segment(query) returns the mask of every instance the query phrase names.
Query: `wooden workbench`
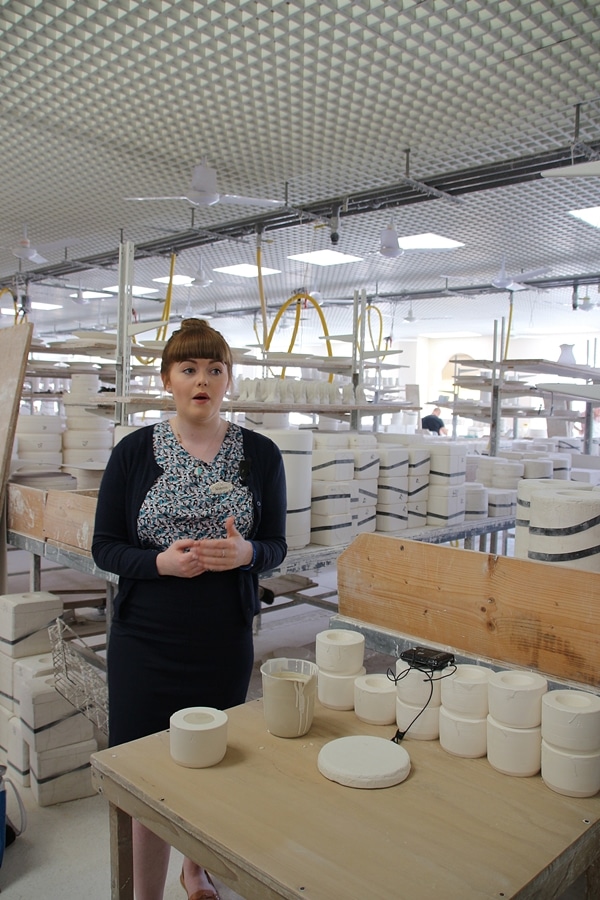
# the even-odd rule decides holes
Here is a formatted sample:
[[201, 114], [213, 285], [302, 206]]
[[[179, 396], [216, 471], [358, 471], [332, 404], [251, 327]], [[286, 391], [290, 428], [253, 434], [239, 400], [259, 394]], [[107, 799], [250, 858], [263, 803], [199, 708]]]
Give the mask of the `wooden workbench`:
[[[350, 712], [331, 711], [317, 705], [313, 726], [306, 736], [292, 740], [273, 737], [265, 729], [261, 700], [229, 710], [228, 750], [222, 763], [209, 769], [185, 769], [170, 760], [168, 731], [96, 753], [92, 758], [93, 781], [111, 804], [112, 899], [132, 899], [130, 817], [134, 816], [174, 846], [197, 861], [248, 900], [273, 900], [278, 897], [311, 900], [394, 900], [399, 897], [420, 900], [497, 900], [501, 898], [556, 898], [595, 861], [600, 849], [600, 798], [576, 799], [553, 793], [539, 777], [519, 778], [499, 775], [484, 759], [468, 760], [447, 755], [438, 742], [404, 741], [411, 759], [412, 770], [405, 783], [382, 790], [356, 790], [328, 781], [317, 771], [317, 754], [325, 742], [347, 734], [373, 734], [389, 738], [396, 729], [364, 725]], [[598, 897], [597, 882], [589, 897]]]

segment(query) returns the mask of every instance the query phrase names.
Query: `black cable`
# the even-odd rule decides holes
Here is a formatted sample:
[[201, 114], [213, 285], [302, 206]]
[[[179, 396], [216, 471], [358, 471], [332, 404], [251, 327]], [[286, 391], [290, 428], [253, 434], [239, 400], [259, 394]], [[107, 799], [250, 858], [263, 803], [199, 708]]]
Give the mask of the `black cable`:
[[422, 672], [425, 676], [424, 680], [428, 680], [430, 687], [429, 697], [422, 708], [403, 731], [397, 728], [395, 735], [391, 738], [392, 742], [399, 744], [403, 739], [409, 730], [427, 708], [432, 699], [435, 681], [439, 681], [453, 674], [457, 670], [457, 666], [453, 663], [445, 667], [453, 670], [434, 678], [434, 669], [428, 669], [422, 666], [417, 666], [409, 664], [407, 669], [403, 671], [400, 675], [395, 675], [390, 667], [387, 671], [387, 677], [397, 685], [398, 682], [408, 675], [411, 670]]

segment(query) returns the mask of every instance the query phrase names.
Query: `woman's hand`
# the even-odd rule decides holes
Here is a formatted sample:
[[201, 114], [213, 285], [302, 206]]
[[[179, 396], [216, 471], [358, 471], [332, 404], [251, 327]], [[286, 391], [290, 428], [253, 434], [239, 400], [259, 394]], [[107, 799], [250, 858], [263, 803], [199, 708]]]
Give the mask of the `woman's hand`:
[[224, 571], [251, 564], [253, 556], [253, 548], [251, 542], [244, 539], [235, 526], [235, 518], [231, 516], [226, 519], [225, 525], [226, 531], [226, 538], [208, 539], [196, 542], [195, 551], [204, 570], [219, 571]]
[[156, 563], [159, 574], [187, 578], [191, 578], [201, 574], [206, 570], [198, 556], [197, 549], [201, 542], [190, 539], [181, 539], [173, 542], [165, 551], [158, 554], [156, 558]]

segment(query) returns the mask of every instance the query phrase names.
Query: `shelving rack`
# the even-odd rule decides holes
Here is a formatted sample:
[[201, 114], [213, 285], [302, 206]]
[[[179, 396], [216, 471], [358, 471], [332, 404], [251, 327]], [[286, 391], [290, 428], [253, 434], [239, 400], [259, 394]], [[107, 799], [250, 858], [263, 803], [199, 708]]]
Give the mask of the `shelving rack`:
[[[418, 411], [420, 407], [408, 401], [379, 402], [379, 397], [384, 394], [380, 381], [381, 372], [403, 368], [398, 364], [385, 361], [386, 357], [397, 355], [401, 351], [379, 350], [367, 351], [364, 347], [364, 331], [359, 326], [359, 321], [364, 322], [365, 291], [355, 297], [355, 326], [353, 335], [330, 336], [329, 340], [342, 338], [352, 341], [352, 356], [344, 357], [267, 351], [259, 356], [252, 355], [248, 349], [233, 349], [235, 366], [259, 368], [265, 373], [275, 369], [296, 368], [317, 371], [330, 375], [342, 375], [352, 380], [355, 387], [364, 384], [364, 370], [375, 373], [375, 383], [368, 386], [374, 399], [350, 404], [288, 404], [245, 402], [225, 400], [222, 407], [225, 413], [283, 413], [296, 412], [311, 417], [317, 415], [348, 422], [354, 428], [358, 428], [363, 418], [372, 417], [374, 431], [379, 425], [382, 415], [408, 411]], [[138, 394], [131, 391], [131, 376], [156, 373], [156, 369], [148, 365], [136, 366], [131, 357], [139, 357], [146, 361], [161, 359], [164, 342], [150, 341], [132, 345], [132, 334], [140, 333], [140, 325], [131, 326], [133, 245], [127, 242], [120, 247], [119, 312], [116, 335], [113, 339], [87, 331], [80, 339], [54, 343], [47, 348], [36, 348], [40, 352], [58, 355], [88, 355], [108, 360], [97, 369], [101, 379], [115, 384], [115, 392], [99, 395], [93, 403], [87, 401], [83, 408], [114, 420], [118, 424], [127, 424], [129, 415], [151, 411], [174, 411], [173, 399], [162, 392]], [[67, 378], [79, 368], [76, 364], [72, 370], [61, 371], [61, 377]], [[57, 376], [56, 370], [44, 363], [43, 370]]]
[[[584, 425], [584, 438], [585, 452], [589, 454], [591, 445], [591, 412], [587, 408], [584, 414], [568, 409], [555, 409], [553, 394], [584, 401], [590, 409], [598, 390], [598, 403], [600, 403], [600, 389], [592, 386], [600, 384], [600, 369], [592, 367], [558, 363], [542, 359], [510, 359], [498, 361], [486, 359], [456, 359], [455, 391], [453, 400], [447, 404], [437, 403], [452, 411], [455, 434], [457, 417], [465, 417], [490, 423], [490, 442], [494, 456], [497, 449], [499, 421], [503, 418], [511, 418], [515, 424], [519, 419], [532, 418], [579, 421]], [[531, 384], [520, 379], [524, 375], [552, 375], [587, 383], [583, 384]], [[489, 402], [461, 401], [458, 392], [460, 388], [485, 392], [490, 394]], [[536, 408], [529, 405], [502, 405], [503, 398], [540, 398], [540, 406]], [[486, 375], [469, 375], [460, 371], [459, 367], [467, 369], [474, 369], [490, 373]], [[518, 376], [516, 380], [506, 379], [507, 372]]]

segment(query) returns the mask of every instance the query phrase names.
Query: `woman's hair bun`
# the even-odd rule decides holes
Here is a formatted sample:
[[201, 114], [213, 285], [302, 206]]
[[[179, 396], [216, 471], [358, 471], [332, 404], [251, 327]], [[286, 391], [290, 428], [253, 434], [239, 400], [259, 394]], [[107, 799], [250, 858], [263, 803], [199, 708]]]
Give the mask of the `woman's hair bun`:
[[207, 322], [208, 321], [193, 317], [182, 320], [180, 327], [181, 330], [185, 330], [198, 329], [206, 327], [210, 327]]
[[230, 381], [232, 377], [233, 362], [231, 349], [222, 334], [213, 328], [208, 321], [194, 317], [183, 319], [179, 328], [172, 333], [163, 350], [161, 364], [161, 374], [165, 375], [170, 369], [174, 362], [195, 359], [210, 359], [222, 361], [227, 367]]

